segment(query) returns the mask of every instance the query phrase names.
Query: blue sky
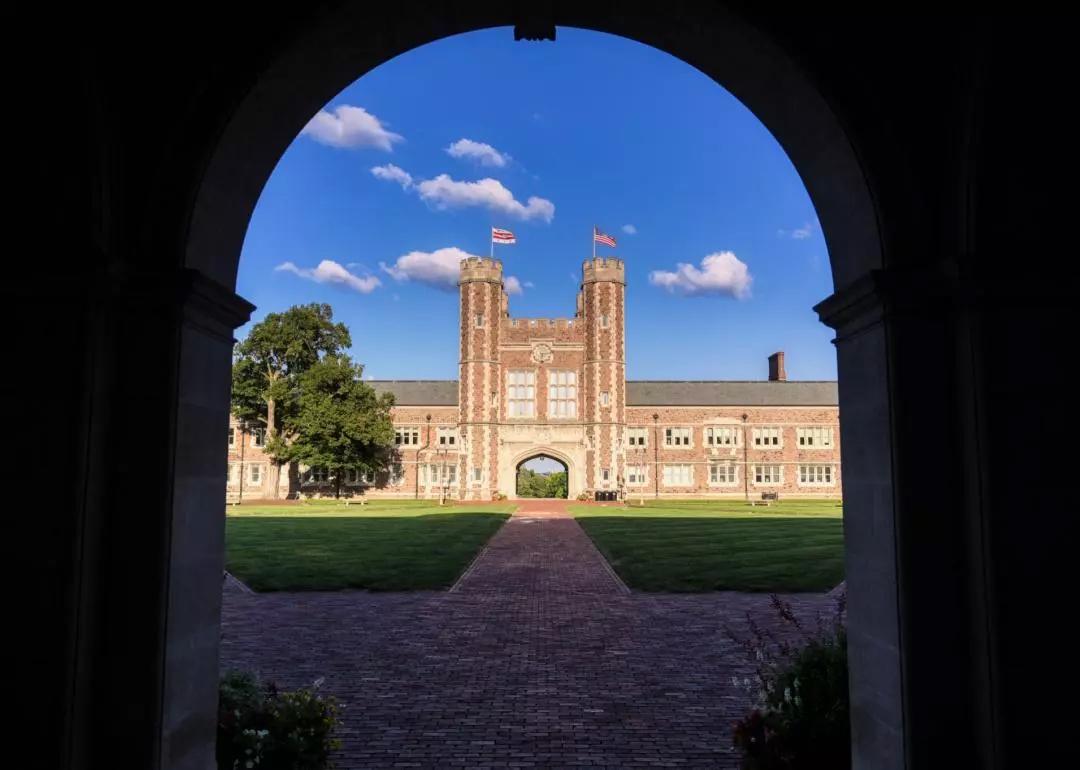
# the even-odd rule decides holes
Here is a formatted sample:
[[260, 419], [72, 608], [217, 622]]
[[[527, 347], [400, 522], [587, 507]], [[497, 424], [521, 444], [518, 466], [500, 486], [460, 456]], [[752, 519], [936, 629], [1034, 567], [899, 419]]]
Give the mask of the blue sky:
[[835, 355], [829, 330], [818, 322], [811, 306], [832, 293], [827, 251], [811, 202], [791, 162], [765, 127], [737, 100], [703, 74], [663, 52], [614, 36], [560, 27], [557, 42], [514, 42], [509, 27], [452, 37], [411, 51], [366, 74], [335, 97], [289, 147], [266, 185], [248, 228], [238, 278], [238, 292], [258, 306], [254, 320], [297, 303], [328, 302], [353, 333], [352, 355], [374, 379], [457, 378], [457, 296], [447, 269], [460, 253], [488, 255], [490, 226], [512, 229], [518, 244], [495, 249], [521, 290], [510, 299], [512, 316], [572, 317], [582, 261], [591, 255], [593, 223], [619, 240], [615, 249], [597, 245], [597, 254], [624, 258], [627, 268], [627, 366], [630, 379], [763, 379], [769, 353], [785, 349], [789, 379], [835, 379]]

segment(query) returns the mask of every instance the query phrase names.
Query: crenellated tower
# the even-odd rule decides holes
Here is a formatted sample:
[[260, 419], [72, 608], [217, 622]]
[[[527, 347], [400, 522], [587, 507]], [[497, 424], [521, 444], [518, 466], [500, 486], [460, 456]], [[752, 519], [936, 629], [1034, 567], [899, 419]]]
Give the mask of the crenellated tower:
[[622, 260], [615, 258], [595, 258], [584, 262], [582, 284], [577, 303], [578, 313], [583, 322], [585, 345], [583, 414], [586, 434], [587, 460], [585, 487], [596, 490], [616, 490], [624, 474], [625, 408], [625, 268]]
[[500, 380], [499, 351], [502, 320], [507, 314], [507, 297], [503, 282], [503, 267], [501, 261], [487, 258], [469, 258], [462, 261], [460, 267], [460, 341], [459, 418], [464, 451], [459, 476], [462, 480], [461, 495], [463, 499], [487, 500], [498, 487], [498, 423], [500, 419]]

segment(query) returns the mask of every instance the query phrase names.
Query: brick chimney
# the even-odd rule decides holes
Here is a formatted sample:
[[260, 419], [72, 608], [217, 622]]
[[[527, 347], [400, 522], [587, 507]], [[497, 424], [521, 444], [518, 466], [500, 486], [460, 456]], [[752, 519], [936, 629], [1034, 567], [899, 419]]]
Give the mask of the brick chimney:
[[769, 381], [786, 381], [786, 373], [784, 361], [784, 352], [781, 351], [771, 354], [768, 359], [769, 369], [769, 373], [768, 377]]

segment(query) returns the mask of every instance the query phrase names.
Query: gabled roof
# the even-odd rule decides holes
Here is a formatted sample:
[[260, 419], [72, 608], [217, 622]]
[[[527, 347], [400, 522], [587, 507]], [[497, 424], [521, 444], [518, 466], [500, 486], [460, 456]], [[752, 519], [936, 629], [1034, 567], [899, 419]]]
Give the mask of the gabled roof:
[[[831, 381], [627, 381], [627, 406], [838, 406], [837, 382]], [[378, 392], [389, 392], [394, 394], [397, 406], [456, 406], [458, 402], [458, 382], [454, 380], [370, 380], [369, 384]]]

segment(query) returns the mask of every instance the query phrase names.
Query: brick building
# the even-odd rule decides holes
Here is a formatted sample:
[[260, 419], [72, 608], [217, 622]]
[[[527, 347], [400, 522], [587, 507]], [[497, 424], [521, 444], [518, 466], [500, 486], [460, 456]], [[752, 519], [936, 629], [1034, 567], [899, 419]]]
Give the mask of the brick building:
[[[629, 497], [761, 497], [762, 492], [777, 492], [782, 497], [841, 497], [837, 383], [786, 381], [783, 352], [770, 356], [768, 381], [626, 381], [625, 274], [622, 260], [598, 258], [585, 262], [574, 318], [511, 318], [500, 260], [477, 258], [462, 261], [460, 284], [460, 364], [458, 381], [370, 381], [377, 390], [393, 393], [398, 463], [369, 479], [352, 475], [344, 480], [348, 493], [386, 497], [488, 500], [498, 493], [514, 498], [517, 469], [530, 459], [545, 455], [566, 465], [570, 498], [602, 490]], [[271, 464], [262, 451], [262, 432], [242, 432], [235, 423], [229, 428], [229, 499], [270, 497]], [[333, 493], [320, 469], [292, 469], [280, 473], [278, 497]]]

